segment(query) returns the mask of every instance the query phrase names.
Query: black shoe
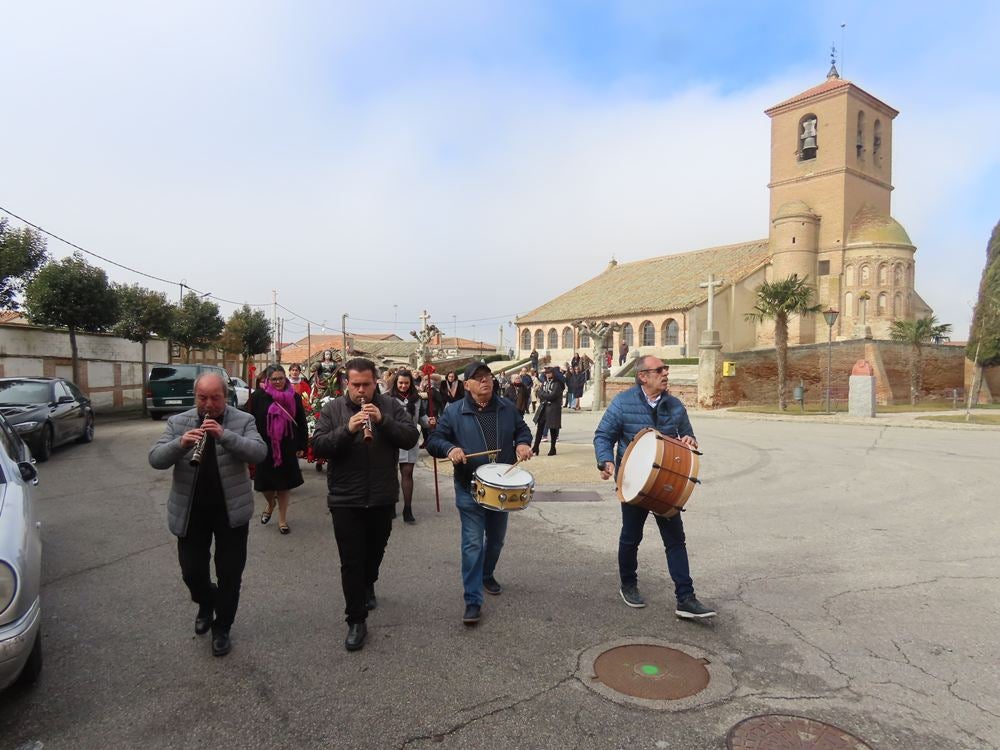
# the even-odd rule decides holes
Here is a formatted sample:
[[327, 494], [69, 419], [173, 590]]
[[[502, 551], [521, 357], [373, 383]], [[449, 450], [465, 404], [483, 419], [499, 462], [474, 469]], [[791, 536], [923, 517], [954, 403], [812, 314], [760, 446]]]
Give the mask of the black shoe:
[[489, 594], [496, 596], [502, 594], [502, 587], [493, 576], [491, 576], [483, 579], [483, 589]]
[[203, 635], [210, 630], [213, 620], [213, 607], [210, 605], [206, 606], [202, 604], [199, 608], [194, 627], [196, 635]]
[[371, 611], [377, 608], [377, 599], [374, 588], [374, 585], [368, 587], [366, 594], [365, 605], [367, 610]]
[[367, 633], [366, 625], [364, 622], [350, 624], [347, 636], [344, 643], [346, 650], [351, 651], [356, 651], [362, 648], [366, 639]]
[[232, 646], [229, 631], [221, 631], [213, 634], [212, 643], [212, 652], [213, 656], [220, 657], [227, 655], [231, 650]]
[[644, 608], [646, 604], [636, 584], [627, 586], [623, 584], [620, 588], [620, 594], [627, 606], [634, 608]]
[[416, 521], [413, 515], [412, 510], [410, 506], [404, 506], [402, 517], [405, 524], [416, 524]]
[[466, 626], [475, 626], [481, 620], [481, 606], [476, 604], [468, 604], [465, 609], [462, 621]]
[[549, 456], [553, 456], [557, 454], [556, 451], [555, 445], [553, 444], [547, 454]]
[[539, 450], [537, 447], [533, 447], [532, 449], [532, 453], [535, 455], [539, 455]]
[[699, 619], [715, 617], [717, 613], [715, 610], [702, 604], [695, 596], [691, 596], [678, 603], [675, 612], [676, 617], [687, 619]]

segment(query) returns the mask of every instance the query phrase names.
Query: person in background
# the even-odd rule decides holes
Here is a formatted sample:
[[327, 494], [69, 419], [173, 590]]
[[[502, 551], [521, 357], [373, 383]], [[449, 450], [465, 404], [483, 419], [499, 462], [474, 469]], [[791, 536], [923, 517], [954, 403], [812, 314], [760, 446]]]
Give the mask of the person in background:
[[440, 390], [445, 399], [446, 405], [461, 400], [464, 396], [464, 384], [459, 380], [455, 371], [451, 371], [447, 373], [445, 380], [441, 383]]
[[535, 455], [539, 454], [540, 443], [547, 429], [549, 435], [550, 447], [547, 456], [556, 455], [556, 444], [561, 426], [562, 396], [565, 387], [561, 377], [557, 377], [558, 371], [558, 366], [547, 366], [544, 371], [545, 379], [539, 389], [538, 397], [539, 401], [539, 406], [534, 416], [534, 421], [537, 425], [532, 451]]
[[[419, 425], [420, 420], [421, 400], [414, 386], [413, 376], [409, 370], [401, 369], [395, 373], [388, 395], [400, 405], [415, 425]], [[402, 516], [404, 523], [412, 525], [416, 523], [412, 510], [413, 491], [414, 487], [413, 472], [418, 455], [418, 448], [415, 440], [413, 447], [399, 449], [399, 459], [400, 483], [403, 500], [403, 507]]]

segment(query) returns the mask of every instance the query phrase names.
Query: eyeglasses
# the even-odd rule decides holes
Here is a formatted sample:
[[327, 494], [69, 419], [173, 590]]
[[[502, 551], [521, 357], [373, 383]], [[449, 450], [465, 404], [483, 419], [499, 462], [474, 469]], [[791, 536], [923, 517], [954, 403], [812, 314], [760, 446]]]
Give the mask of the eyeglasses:
[[276, 377], [272, 377], [268, 380], [273, 383], [281, 383], [285, 381], [287, 379], [283, 376], [280, 376]]
[[658, 374], [669, 373], [669, 366], [664, 366], [660, 366], [655, 368], [651, 368], [639, 370], [639, 373], [650, 372], [654, 372]]

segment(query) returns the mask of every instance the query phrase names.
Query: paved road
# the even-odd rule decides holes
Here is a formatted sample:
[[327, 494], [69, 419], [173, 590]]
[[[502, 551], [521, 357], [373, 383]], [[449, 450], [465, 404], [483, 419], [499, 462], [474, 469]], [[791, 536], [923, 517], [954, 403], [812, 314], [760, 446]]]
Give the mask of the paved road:
[[[599, 483], [588, 444], [594, 422], [590, 414], [569, 414], [558, 456], [532, 462], [541, 489], [596, 491], [601, 501], [535, 503], [513, 517], [498, 575], [506, 592], [488, 601], [480, 628], [462, 627], [457, 517], [447, 481], [442, 482], [442, 513], [434, 514], [431, 472], [418, 468], [417, 527], [394, 527], [379, 588], [380, 606], [370, 620], [370, 643], [361, 653], [346, 653], [335, 545], [324, 503], [325, 476], [308, 469], [306, 486], [295, 493], [288, 537], [255, 523], [232, 655], [215, 660], [206, 639], [193, 636], [194, 607], [186, 598], [164, 514], [169, 474], [149, 469], [145, 456], [163, 425], [138, 420], [103, 425], [94, 444], [65, 448], [43, 466], [38, 505], [45, 539], [44, 594], [45, 670], [39, 686], [0, 694], [0, 746], [14, 748], [200, 747], [279, 748], [722, 748], [728, 728], [747, 716], [775, 711], [813, 717], [850, 730], [877, 748], [969, 749], [1000, 746], [1000, 692], [996, 691], [1000, 610], [996, 486], [1000, 432], [693, 417], [704, 451], [702, 480], [685, 518], [698, 595], [721, 610], [712, 624], [676, 621], [662, 555], [652, 524], [640, 554], [640, 584], [651, 606], [631, 611], [618, 598], [615, 559], [619, 512], [610, 483]], [[666, 712], [617, 703], [590, 690], [578, 663], [588, 649], [625, 638], [654, 639], [709, 656], [716, 692], [710, 704]]]

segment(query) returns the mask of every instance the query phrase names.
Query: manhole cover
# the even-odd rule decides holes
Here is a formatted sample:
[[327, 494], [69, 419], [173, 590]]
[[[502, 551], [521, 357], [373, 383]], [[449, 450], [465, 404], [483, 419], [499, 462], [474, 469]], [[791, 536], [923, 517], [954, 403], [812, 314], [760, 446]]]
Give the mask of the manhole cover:
[[728, 733], [726, 747], [731, 750], [871, 750], [870, 746], [851, 734], [830, 724], [802, 717], [787, 715], [761, 715], [748, 718], [735, 725]]
[[531, 499], [537, 502], [592, 502], [603, 501], [601, 495], [593, 491], [564, 491], [556, 490], [554, 491], [535, 491]]
[[705, 662], [676, 649], [648, 644], [637, 644], [617, 647], [604, 652], [595, 659], [593, 669], [597, 679], [612, 689], [629, 696], [652, 700], [675, 700], [688, 697], [701, 691], [709, 684], [710, 678]]

